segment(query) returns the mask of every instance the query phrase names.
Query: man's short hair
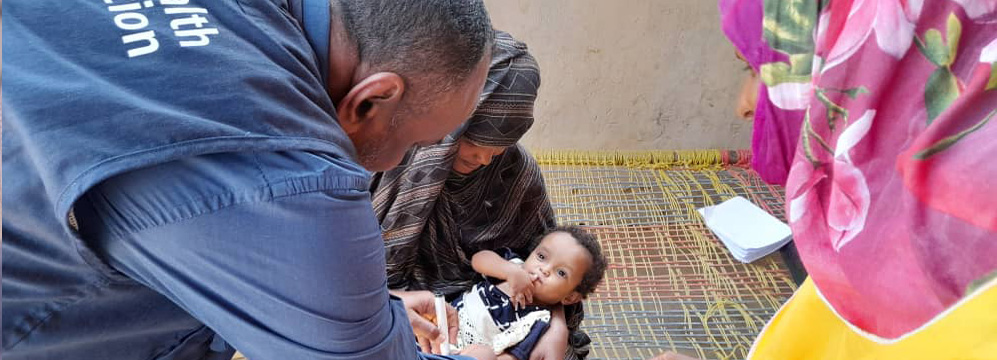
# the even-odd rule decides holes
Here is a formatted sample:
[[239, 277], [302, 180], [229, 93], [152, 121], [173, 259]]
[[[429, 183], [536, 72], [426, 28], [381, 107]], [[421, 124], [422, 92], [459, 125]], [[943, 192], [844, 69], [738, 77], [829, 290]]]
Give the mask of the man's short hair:
[[494, 35], [488, 15], [482, 0], [345, 0], [340, 2], [344, 15], [347, 30], [353, 40], [357, 43], [360, 61], [376, 71], [390, 71], [400, 74], [411, 88], [413, 82], [423, 83], [428, 79], [429, 92], [444, 91], [466, 80], [492, 44]]

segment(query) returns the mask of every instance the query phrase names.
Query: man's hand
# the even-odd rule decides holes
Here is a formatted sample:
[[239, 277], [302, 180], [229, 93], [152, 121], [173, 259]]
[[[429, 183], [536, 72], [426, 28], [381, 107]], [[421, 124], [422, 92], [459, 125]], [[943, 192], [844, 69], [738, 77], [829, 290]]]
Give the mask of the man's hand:
[[515, 309], [520, 309], [531, 303], [533, 299], [534, 283], [535, 277], [531, 276], [527, 271], [522, 268], [517, 266], [506, 274], [506, 280], [510, 289], [509, 297]]
[[423, 352], [444, 355], [451, 355], [441, 353], [440, 346], [445, 340], [452, 344], [456, 342], [459, 321], [457, 311], [447, 303], [446, 308], [449, 334], [442, 334], [437, 327], [434, 296], [430, 291], [391, 291], [392, 294], [402, 299], [408, 314], [409, 320], [418, 341]]

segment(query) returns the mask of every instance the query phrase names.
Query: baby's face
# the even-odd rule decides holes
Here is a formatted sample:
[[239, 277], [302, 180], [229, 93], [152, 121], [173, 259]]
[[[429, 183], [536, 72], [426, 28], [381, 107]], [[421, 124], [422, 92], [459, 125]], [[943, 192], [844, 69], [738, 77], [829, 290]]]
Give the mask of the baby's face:
[[535, 276], [533, 297], [535, 303], [550, 305], [561, 303], [569, 304], [577, 301], [572, 295], [584, 276], [591, 264], [591, 256], [585, 248], [579, 244], [569, 233], [561, 232], [555, 232], [544, 237], [536, 248], [525, 262], [524, 268], [531, 276]]

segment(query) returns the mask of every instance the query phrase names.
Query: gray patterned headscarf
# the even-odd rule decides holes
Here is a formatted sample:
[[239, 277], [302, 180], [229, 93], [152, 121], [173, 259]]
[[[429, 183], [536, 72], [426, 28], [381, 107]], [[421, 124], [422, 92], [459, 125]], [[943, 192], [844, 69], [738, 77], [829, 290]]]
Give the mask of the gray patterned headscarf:
[[[464, 291], [472, 286], [477, 276], [470, 264], [469, 258], [478, 250], [508, 247], [524, 254], [530, 250], [533, 240], [555, 223], [539, 168], [531, 156], [517, 143], [533, 123], [533, 106], [540, 83], [539, 68], [523, 43], [502, 32], [497, 32], [489, 73], [476, 111], [466, 124], [438, 144], [415, 149], [409, 152], [399, 167], [375, 176], [373, 201], [386, 244], [389, 288], [424, 289], [450, 294]], [[452, 171], [460, 136], [480, 145], [506, 147], [505, 151], [493, 159], [491, 164], [468, 175], [461, 175]]]

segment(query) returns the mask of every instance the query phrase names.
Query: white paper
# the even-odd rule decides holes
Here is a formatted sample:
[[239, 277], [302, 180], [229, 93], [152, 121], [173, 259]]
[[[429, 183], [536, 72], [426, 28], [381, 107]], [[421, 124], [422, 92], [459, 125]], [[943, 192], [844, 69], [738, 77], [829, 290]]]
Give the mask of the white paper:
[[745, 263], [754, 261], [778, 249], [791, 239], [791, 230], [787, 225], [744, 198], [739, 196], [730, 199], [718, 205], [698, 209], [706, 224], [718, 237], [725, 245], [735, 258]]

